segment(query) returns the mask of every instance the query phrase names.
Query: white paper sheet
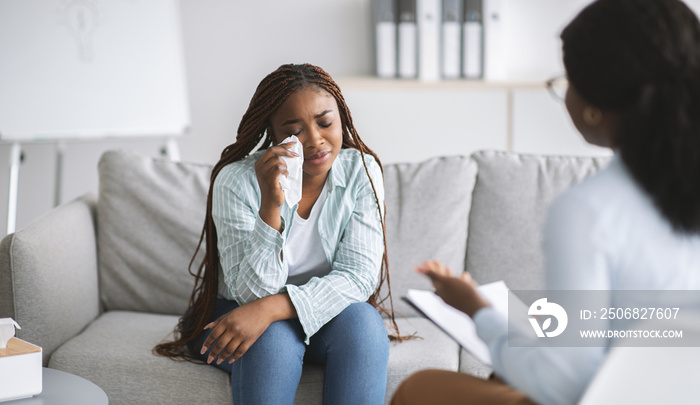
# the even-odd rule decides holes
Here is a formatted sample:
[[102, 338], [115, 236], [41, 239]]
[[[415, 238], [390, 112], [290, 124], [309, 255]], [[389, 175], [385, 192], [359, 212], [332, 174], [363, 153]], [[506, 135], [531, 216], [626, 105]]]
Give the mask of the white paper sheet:
[[[469, 316], [445, 303], [441, 298], [431, 291], [409, 289], [405, 299], [458, 343], [480, 361], [489, 366], [492, 364], [489, 348], [477, 335], [475, 324]], [[479, 292], [486, 300], [490, 302], [496, 311], [508, 315], [508, 289], [504, 281], [499, 281], [482, 285], [477, 288]]]

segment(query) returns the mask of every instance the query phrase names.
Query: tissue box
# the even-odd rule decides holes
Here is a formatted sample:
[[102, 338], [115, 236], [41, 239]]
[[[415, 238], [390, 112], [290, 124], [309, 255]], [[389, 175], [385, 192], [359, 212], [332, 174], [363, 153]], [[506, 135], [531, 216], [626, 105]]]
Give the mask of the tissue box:
[[40, 347], [16, 338], [11, 338], [8, 342], [6, 348], [0, 350], [0, 401], [4, 401], [29, 397], [42, 393], [42, 350]]

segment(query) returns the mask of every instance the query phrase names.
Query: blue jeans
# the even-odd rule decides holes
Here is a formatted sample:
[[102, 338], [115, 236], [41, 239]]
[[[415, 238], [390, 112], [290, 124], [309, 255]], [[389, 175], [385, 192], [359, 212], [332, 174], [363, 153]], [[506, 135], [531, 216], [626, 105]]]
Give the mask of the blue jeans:
[[[301, 325], [297, 319], [274, 322], [268, 328], [241, 358], [229, 365], [227, 361], [215, 366], [231, 373], [231, 382], [234, 405], [267, 404], [293, 404], [304, 361], [325, 364], [323, 395], [323, 404], [383, 404], [386, 390], [389, 347], [387, 333], [383, 322], [376, 309], [366, 302], [352, 304], [313, 335], [308, 346], [304, 345], [304, 335]], [[236, 302], [218, 298], [212, 321], [238, 307]], [[208, 330], [193, 348], [197, 354], [210, 331]], [[207, 359], [209, 352], [200, 357]]]

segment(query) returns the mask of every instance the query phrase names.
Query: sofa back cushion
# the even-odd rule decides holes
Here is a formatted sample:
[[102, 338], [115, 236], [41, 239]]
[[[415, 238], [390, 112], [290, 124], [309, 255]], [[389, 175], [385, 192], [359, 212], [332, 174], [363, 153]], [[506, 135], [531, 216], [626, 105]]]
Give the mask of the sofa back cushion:
[[[188, 273], [188, 266], [197, 245], [204, 220], [211, 167], [207, 165], [175, 162], [166, 159], [141, 156], [122, 151], [109, 151], [104, 154], [99, 163], [100, 191], [97, 205], [100, 290], [102, 302], [107, 310], [129, 310], [181, 315], [185, 312], [195, 279]], [[204, 255], [200, 255], [193, 266], [193, 272], [201, 262]]]
[[[416, 311], [401, 299], [409, 288], [433, 289], [427, 278], [415, 273], [414, 268], [426, 260], [439, 259], [454, 270], [463, 270], [467, 240], [467, 231], [472, 192], [476, 176], [476, 164], [468, 156], [452, 156], [431, 159], [420, 163], [390, 164], [384, 167], [385, 190], [387, 247], [394, 309], [405, 316], [415, 315]], [[382, 294], [387, 292], [385, 287]]]
[[482, 151], [471, 155], [478, 165], [478, 174], [472, 198], [467, 253], [466, 268], [480, 284], [503, 279], [510, 289], [542, 289], [544, 285], [544, 268], [541, 250], [542, 228], [549, 203], [557, 194], [605, 166], [610, 158], [527, 155], [504, 152]]
[[[182, 315], [185, 311], [194, 281], [187, 268], [198, 242], [204, 218], [211, 166], [176, 162], [163, 159], [140, 156], [122, 151], [111, 151], [104, 154], [99, 164], [100, 194], [97, 206], [101, 298], [107, 310], [130, 310]], [[414, 267], [428, 259], [439, 259], [454, 269], [464, 269], [464, 263], [470, 202], [476, 176], [476, 165], [468, 156], [438, 157], [421, 163], [386, 165], [385, 170], [387, 241], [391, 282], [395, 309], [406, 316], [414, 315], [415, 311], [401, 300], [408, 288], [431, 288], [427, 278], [414, 273]], [[195, 264], [201, 263], [202, 251]]]

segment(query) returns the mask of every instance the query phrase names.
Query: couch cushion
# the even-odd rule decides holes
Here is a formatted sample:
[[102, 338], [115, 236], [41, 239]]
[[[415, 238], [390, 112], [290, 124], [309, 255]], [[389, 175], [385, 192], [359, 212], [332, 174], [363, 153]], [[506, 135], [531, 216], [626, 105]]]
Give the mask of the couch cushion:
[[471, 155], [478, 165], [478, 174], [472, 198], [467, 253], [466, 268], [478, 282], [483, 283], [504, 279], [510, 289], [540, 289], [544, 287], [544, 275], [541, 248], [541, 230], [549, 203], [560, 192], [608, 164], [609, 156], [600, 158], [526, 155], [505, 152], [483, 151]]
[[127, 312], [123, 311], [109, 311], [97, 319], [81, 334], [70, 340], [53, 353], [48, 367], [72, 373], [87, 379], [101, 387], [107, 394], [111, 405], [127, 404], [226, 403], [232, 403], [229, 378], [225, 373], [213, 367], [206, 367], [188, 362], [175, 362], [168, 358], [153, 355], [151, 351], [156, 344], [170, 335], [178, 320], [178, 316]]
[[[175, 162], [165, 159], [140, 156], [122, 151], [110, 151], [103, 155], [99, 164], [100, 190], [97, 208], [98, 222], [98, 239], [101, 297], [106, 309], [133, 310], [168, 314], [182, 314], [186, 309], [188, 300], [192, 291], [194, 278], [188, 273], [188, 265], [198, 242], [204, 219], [211, 167], [207, 165]], [[202, 255], [195, 263], [200, 264]]]
[[463, 270], [466, 249], [468, 220], [472, 192], [476, 175], [476, 165], [470, 158], [462, 156], [450, 156], [430, 159], [424, 162], [387, 165], [384, 170], [385, 188], [387, 247], [394, 305], [395, 310], [407, 316], [417, 315], [416, 311], [400, 299], [409, 288], [431, 289], [428, 279], [415, 273], [414, 267], [429, 259], [439, 259], [455, 270]]
[[465, 373], [484, 378], [488, 378], [493, 371], [491, 367], [486, 365], [477, 359], [468, 351], [466, 349], [460, 348], [460, 360], [459, 371]]
[[403, 381], [413, 373], [427, 368], [457, 371], [459, 367], [459, 346], [456, 342], [430, 321], [421, 317], [409, 317], [396, 320], [402, 334], [409, 335], [415, 333], [419, 338], [406, 341], [400, 343], [392, 342], [390, 348], [389, 365], [387, 383], [387, 394], [385, 403], [388, 404], [394, 392]]
[[42, 347], [43, 365], [47, 364], [50, 355], [65, 341], [80, 333], [89, 323], [99, 315], [99, 309], [96, 238], [94, 218], [95, 196], [86, 195], [60, 206], [35, 219], [24, 227], [5, 237], [0, 245], [0, 317], [13, 317], [22, 327], [17, 333], [17, 337]]
[[[167, 358], [152, 355], [151, 350], [157, 343], [169, 335], [177, 322], [177, 316], [139, 313], [123, 311], [111, 311], [104, 314], [94, 322], [81, 334], [69, 341], [56, 351], [48, 366], [81, 376], [95, 383], [107, 393], [111, 405], [130, 404], [191, 404], [195, 403], [228, 404], [232, 402], [229, 374], [212, 366], [174, 361]], [[390, 351], [386, 404], [402, 380], [414, 372], [426, 367], [458, 370], [459, 348], [455, 342], [424, 318], [399, 319], [400, 327], [408, 333], [417, 331], [423, 339], [391, 344]], [[313, 364], [305, 364], [294, 404], [321, 404], [323, 373], [323, 367]]]

